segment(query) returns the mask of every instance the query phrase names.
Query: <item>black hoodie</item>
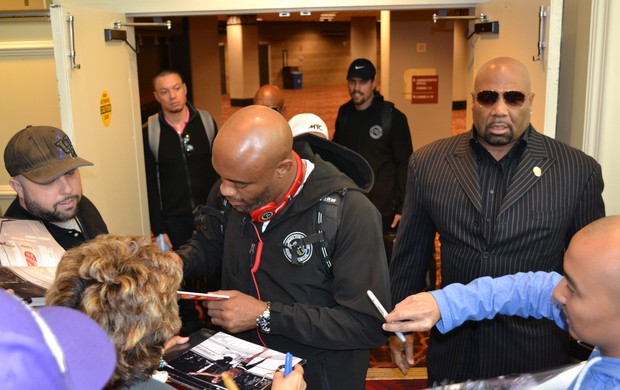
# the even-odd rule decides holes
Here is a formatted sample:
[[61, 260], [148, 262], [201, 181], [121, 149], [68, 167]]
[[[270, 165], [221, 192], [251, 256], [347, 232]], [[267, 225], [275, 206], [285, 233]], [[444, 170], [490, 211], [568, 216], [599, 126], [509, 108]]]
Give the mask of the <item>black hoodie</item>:
[[[384, 344], [386, 340], [381, 328], [383, 320], [366, 295], [366, 290], [372, 290], [383, 304], [390, 303], [389, 280], [381, 230], [381, 219], [377, 210], [363, 193], [372, 187], [372, 172], [364, 159], [342, 146], [308, 135], [302, 139], [296, 138], [294, 148], [301, 158], [312, 162], [314, 166], [301, 191], [269, 224], [261, 236], [264, 245], [259, 269], [255, 274], [262, 301], [271, 301], [271, 335], [261, 334], [267, 347], [307, 359], [304, 377], [310, 389], [363, 389], [369, 361], [369, 350]], [[184, 261], [186, 276], [206, 275], [214, 277], [222, 267], [222, 288], [236, 290], [257, 297], [250, 270], [253, 260], [252, 249], [258, 240], [249, 216], [228, 208], [224, 224], [216, 217], [209, 218], [208, 226], [197, 233], [179, 252]], [[300, 266], [292, 264], [283, 251], [284, 243], [293, 234], [310, 235], [315, 232], [314, 222], [316, 205], [322, 197], [344, 189], [346, 193], [342, 205], [342, 216], [335, 239], [335, 249], [332, 254], [333, 276], [326, 273], [320, 256], [313, 247], [308, 248], [310, 258]], [[332, 154], [333, 161], [357, 179], [359, 185], [332, 164], [320, 157]], [[259, 344], [256, 329], [236, 335]], [[217, 185], [209, 200], [214, 207], [220, 197]]]

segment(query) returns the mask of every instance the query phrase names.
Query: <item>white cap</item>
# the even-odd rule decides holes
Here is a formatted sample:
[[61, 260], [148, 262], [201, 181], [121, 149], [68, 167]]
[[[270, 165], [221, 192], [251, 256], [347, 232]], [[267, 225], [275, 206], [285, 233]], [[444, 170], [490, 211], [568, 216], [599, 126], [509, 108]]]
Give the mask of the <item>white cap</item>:
[[291, 128], [293, 137], [306, 133], [316, 133], [315, 135], [323, 137], [329, 140], [329, 134], [327, 126], [323, 120], [318, 116], [314, 114], [308, 113], [304, 113], [296, 115], [290, 119], [289, 124]]

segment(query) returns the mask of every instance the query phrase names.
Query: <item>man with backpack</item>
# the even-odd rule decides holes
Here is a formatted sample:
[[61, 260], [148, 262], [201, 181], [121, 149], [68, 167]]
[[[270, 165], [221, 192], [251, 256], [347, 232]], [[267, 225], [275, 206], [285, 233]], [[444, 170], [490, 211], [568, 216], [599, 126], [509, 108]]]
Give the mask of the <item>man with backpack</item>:
[[[187, 87], [179, 73], [171, 70], [163, 70], [153, 78], [154, 96], [161, 106], [159, 112], [149, 117], [143, 128], [143, 136], [150, 222], [152, 234], [156, 236], [162, 235], [169, 248], [178, 248], [191, 237], [195, 224], [192, 212], [197, 206], [206, 203], [209, 191], [218, 178], [211, 164], [211, 146], [217, 130], [215, 122], [207, 111], [195, 109], [187, 99]], [[183, 322], [182, 335], [189, 334], [203, 327], [192, 301], [180, 301], [180, 312]]]
[[345, 146], [359, 153], [368, 161], [374, 172], [375, 184], [367, 196], [382, 214], [384, 234], [397, 228], [405, 195], [408, 161], [413, 151], [410, 132], [406, 117], [402, 112], [395, 108], [393, 103], [384, 100], [383, 96], [376, 90], [376, 70], [372, 62], [364, 58], [358, 58], [351, 63], [347, 73], [348, 88], [351, 99], [339, 108], [333, 141]]
[[143, 129], [143, 136], [149, 207], [149, 214], [152, 232], [156, 236], [163, 233], [170, 248], [177, 248], [191, 236], [194, 225], [192, 213], [195, 207], [205, 203], [211, 188], [218, 178], [211, 164], [211, 145], [217, 131], [215, 122], [207, 111], [195, 109], [187, 99], [187, 88], [179, 73], [166, 69], [153, 78], [154, 96], [161, 106], [158, 113], [150, 116]]
[[363, 193], [372, 185], [372, 173], [364, 159], [347, 161], [355, 172], [358, 184], [324, 159], [313, 151], [311, 143], [316, 142], [336, 154], [344, 161], [349, 150], [322, 138], [307, 134], [294, 140], [286, 119], [266, 106], [249, 106], [234, 113], [220, 131], [213, 147], [213, 164], [223, 183], [210, 194], [207, 211], [203, 214], [205, 226], [177, 252], [183, 260], [185, 275], [215, 277], [221, 273], [222, 293], [231, 298], [206, 303], [212, 323], [241, 338], [306, 359], [304, 370], [308, 388], [325, 389], [364, 389], [370, 349], [383, 345], [386, 339], [380, 328], [382, 318], [365, 294], [370, 289], [386, 305], [390, 297], [385, 254], [382, 248], [380, 215]]

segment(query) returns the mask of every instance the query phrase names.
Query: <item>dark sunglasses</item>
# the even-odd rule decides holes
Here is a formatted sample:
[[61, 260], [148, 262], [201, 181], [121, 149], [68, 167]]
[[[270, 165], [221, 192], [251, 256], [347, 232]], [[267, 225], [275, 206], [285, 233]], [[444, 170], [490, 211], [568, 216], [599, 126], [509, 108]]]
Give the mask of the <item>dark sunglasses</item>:
[[496, 104], [501, 94], [506, 105], [510, 107], [517, 108], [522, 106], [525, 101], [526, 96], [523, 92], [517, 91], [505, 91], [501, 92], [492, 90], [484, 90], [476, 93], [476, 99], [480, 106], [488, 108]]
[[189, 134], [185, 134], [185, 135], [182, 140], [183, 141], [183, 145], [187, 156], [191, 156], [192, 152], [193, 152], [194, 148], [192, 144], [190, 144], [190, 138]]

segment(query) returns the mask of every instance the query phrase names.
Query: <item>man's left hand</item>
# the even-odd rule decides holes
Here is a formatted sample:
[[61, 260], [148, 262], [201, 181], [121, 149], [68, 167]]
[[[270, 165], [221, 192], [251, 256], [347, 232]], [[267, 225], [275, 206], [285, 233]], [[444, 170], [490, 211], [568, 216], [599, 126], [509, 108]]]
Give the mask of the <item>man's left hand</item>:
[[216, 294], [227, 295], [231, 298], [226, 299], [205, 301], [204, 306], [208, 307], [208, 314], [211, 318], [212, 324], [219, 326], [231, 333], [238, 333], [256, 328], [256, 318], [262, 314], [266, 307], [266, 302], [261, 301], [253, 297], [242, 293], [236, 290], [221, 290], [212, 292]]

